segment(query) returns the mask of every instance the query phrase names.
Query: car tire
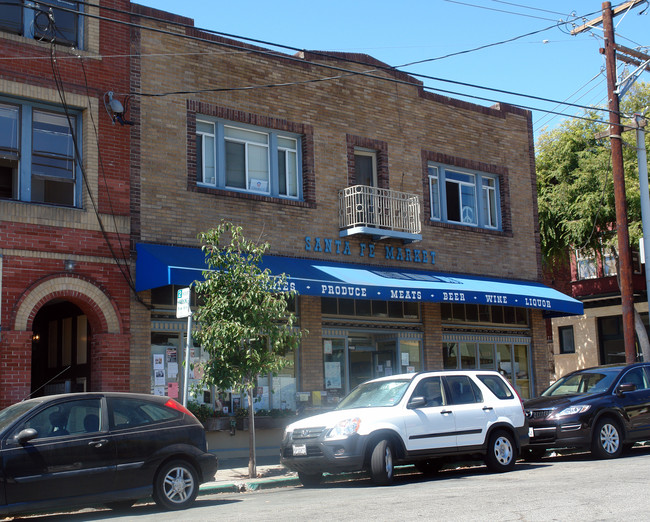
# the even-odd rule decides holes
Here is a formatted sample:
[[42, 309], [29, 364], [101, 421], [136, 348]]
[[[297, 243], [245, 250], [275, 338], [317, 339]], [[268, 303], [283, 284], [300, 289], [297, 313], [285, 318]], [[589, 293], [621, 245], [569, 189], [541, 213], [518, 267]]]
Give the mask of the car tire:
[[610, 459], [619, 457], [622, 453], [623, 449], [622, 435], [619, 423], [611, 418], [606, 417], [600, 419], [596, 424], [593, 433], [592, 445], [591, 450], [593, 455], [600, 459]]
[[199, 486], [197, 473], [194, 467], [186, 461], [182, 460], [173, 460], [163, 465], [158, 471], [154, 480], [153, 491], [153, 497], [156, 503], [161, 507], [168, 510], [177, 510], [184, 509], [190, 506], [198, 495]]
[[137, 499], [131, 499], [129, 500], [124, 500], [105, 503], [106, 507], [114, 511], [125, 511], [129, 509], [136, 503]]
[[385, 439], [381, 439], [373, 448], [370, 461], [370, 472], [373, 482], [378, 485], [389, 485], [393, 482], [394, 474], [394, 455], [391, 443]]
[[443, 462], [439, 459], [428, 459], [426, 460], [418, 461], [414, 464], [416, 469], [421, 473], [427, 476], [433, 476], [439, 471], [442, 466]]
[[542, 460], [546, 453], [546, 448], [532, 448], [528, 447], [523, 449], [522, 453], [522, 457], [525, 461], [530, 462], [538, 462]]
[[323, 477], [322, 473], [312, 473], [298, 472], [298, 477], [303, 486], [307, 488], [316, 487], [322, 483]]
[[491, 434], [489, 438], [485, 463], [490, 471], [499, 473], [511, 471], [514, 467], [516, 462], [516, 448], [513, 436], [508, 432], [504, 430], [496, 430]]

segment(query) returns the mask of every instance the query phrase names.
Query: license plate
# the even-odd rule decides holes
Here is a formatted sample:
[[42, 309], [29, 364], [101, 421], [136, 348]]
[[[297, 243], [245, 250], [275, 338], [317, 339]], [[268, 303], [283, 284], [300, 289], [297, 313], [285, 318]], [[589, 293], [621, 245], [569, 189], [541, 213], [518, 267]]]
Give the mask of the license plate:
[[300, 445], [293, 445], [293, 456], [306, 456], [307, 454], [306, 445], [302, 444]]
[[531, 427], [530, 426], [528, 432], [529, 438], [534, 438], [534, 429]]

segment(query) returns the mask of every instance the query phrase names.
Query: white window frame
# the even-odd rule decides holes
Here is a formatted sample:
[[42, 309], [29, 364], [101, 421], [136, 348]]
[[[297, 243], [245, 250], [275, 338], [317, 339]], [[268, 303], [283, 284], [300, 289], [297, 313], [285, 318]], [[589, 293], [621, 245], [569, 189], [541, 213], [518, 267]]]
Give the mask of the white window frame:
[[598, 269], [596, 253], [594, 250], [588, 252], [576, 250], [575, 254], [576, 258], [576, 263], [577, 279], [580, 280], [594, 279], [598, 278]]
[[[430, 220], [473, 227], [496, 230], [500, 230], [502, 221], [500, 210], [499, 177], [479, 172], [428, 162], [428, 168]], [[447, 206], [449, 191], [453, 186], [457, 192], [456, 196], [460, 207], [460, 221], [449, 219]], [[469, 189], [473, 190], [471, 205], [463, 205], [463, 188]], [[497, 223], [492, 222], [492, 210]], [[487, 187], [484, 181], [489, 180]], [[469, 210], [464, 212], [466, 206]]]
[[[254, 194], [263, 194], [273, 197], [296, 200], [302, 199], [302, 176], [301, 139], [300, 135], [242, 124], [230, 121], [213, 119], [197, 114], [196, 137], [200, 140], [201, 158], [197, 157], [197, 185], [205, 187], [222, 189], [230, 191]], [[245, 148], [245, 187], [228, 186], [226, 179], [226, 142], [243, 144]], [[251, 183], [260, 178], [252, 176], [249, 167], [249, 146], [262, 146], [267, 148], [267, 179], [259, 179], [258, 188], [252, 188]], [[278, 155], [284, 154], [286, 160], [290, 157], [293, 152], [295, 156], [294, 172], [295, 194], [289, 194], [291, 185], [290, 174], [291, 169], [285, 161], [285, 172], [280, 172]], [[205, 145], [213, 141], [215, 173], [213, 182], [206, 178], [206, 152], [209, 147]], [[265, 136], [266, 145], [240, 137], [226, 136], [226, 128]], [[295, 150], [278, 143], [281, 139], [294, 141], [295, 145]], [[286, 193], [281, 193], [279, 180], [282, 175], [285, 181]], [[198, 129], [204, 125], [212, 125], [213, 133]]]
[[[355, 147], [354, 154], [356, 163], [356, 156], [370, 157], [372, 162], [372, 187], [378, 187], [377, 157], [377, 151], [363, 148], [359, 147]], [[357, 177], [356, 183], [360, 185], [360, 183]]]

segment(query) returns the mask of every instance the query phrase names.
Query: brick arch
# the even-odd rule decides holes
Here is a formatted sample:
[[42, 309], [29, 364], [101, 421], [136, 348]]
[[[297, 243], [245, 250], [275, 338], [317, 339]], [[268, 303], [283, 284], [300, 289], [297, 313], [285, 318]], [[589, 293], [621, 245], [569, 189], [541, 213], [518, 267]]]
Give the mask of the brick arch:
[[98, 333], [118, 334], [122, 332], [121, 323], [114, 304], [108, 296], [99, 288], [90, 282], [76, 277], [57, 276], [40, 282], [27, 290], [16, 311], [14, 325], [15, 331], [24, 331], [31, 330], [36, 313], [48, 302], [56, 298], [64, 299], [77, 305], [87, 316], [93, 330]]

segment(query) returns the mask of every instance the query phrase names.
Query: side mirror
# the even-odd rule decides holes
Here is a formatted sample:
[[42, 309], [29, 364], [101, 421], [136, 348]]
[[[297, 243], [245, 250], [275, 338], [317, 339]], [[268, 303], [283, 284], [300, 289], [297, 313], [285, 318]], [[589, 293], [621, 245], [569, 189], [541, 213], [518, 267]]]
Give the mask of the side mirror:
[[410, 401], [408, 402], [407, 407], [409, 409], [415, 409], [420, 408], [425, 406], [426, 402], [425, 398], [420, 396], [415, 396], [417, 397], [412, 397]]
[[631, 383], [621, 383], [616, 389], [616, 395], [621, 396], [625, 393], [636, 391], [637, 388], [635, 384]]
[[38, 432], [33, 428], [28, 428], [20, 431], [14, 438], [16, 442], [22, 445], [37, 437], [38, 437]]

